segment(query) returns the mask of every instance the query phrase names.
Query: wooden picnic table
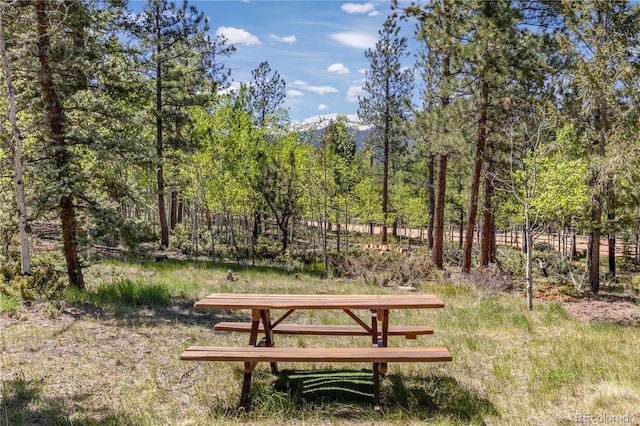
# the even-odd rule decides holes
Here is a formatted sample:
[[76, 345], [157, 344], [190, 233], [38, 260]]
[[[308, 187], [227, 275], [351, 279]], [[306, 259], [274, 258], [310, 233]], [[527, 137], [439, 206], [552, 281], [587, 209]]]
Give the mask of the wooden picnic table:
[[[247, 408], [252, 372], [258, 361], [269, 361], [274, 374], [278, 374], [277, 361], [309, 361], [344, 362], [365, 361], [373, 363], [374, 392], [375, 409], [380, 410], [380, 374], [386, 373], [388, 361], [406, 362], [410, 361], [425, 362], [451, 361], [451, 356], [446, 348], [388, 348], [388, 335], [404, 335], [408, 338], [415, 338], [416, 334], [432, 334], [431, 328], [420, 326], [401, 326], [394, 328], [389, 325], [390, 311], [404, 309], [424, 309], [441, 308], [445, 305], [437, 296], [428, 294], [384, 295], [336, 295], [242, 294], [218, 293], [209, 295], [194, 304], [196, 309], [234, 309], [251, 311], [251, 323], [234, 327], [232, 323], [225, 323], [221, 330], [249, 331], [248, 348], [226, 348], [199, 346], [188, 348], [180, 357], [184, 360], [220, 361], [225, 360], [245, 360], [245, 373], [239, 406]], [[274, 346], [274, 331], [288, 334], [351, 335], [370, 335], [371, 346], [358, 348], [289, 348], [278, 350]], [[361, 330], [353, 330], [353, 326], [335, 326], [282, 324], [295, 310], [339, 310], [348, 315]], [[370, 312], [370, 324], [353, 311], [365, 310]], [[271, 310], [285, 310], [283, 314], [273, 322], [271, 315]], [[263, 333], [263, 339], [257, 341]]]

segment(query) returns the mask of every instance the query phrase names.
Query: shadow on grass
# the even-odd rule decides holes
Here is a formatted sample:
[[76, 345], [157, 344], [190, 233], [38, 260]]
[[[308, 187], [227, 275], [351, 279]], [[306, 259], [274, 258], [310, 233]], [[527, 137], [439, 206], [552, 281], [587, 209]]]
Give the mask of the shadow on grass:
[[359, 404], [371, 404], [373, 397], [373, 379], [371, 370], [321, 370], [305, 371], [283, 370], [273, 385], [277, 391], [289, 394], [295, 404], [305, 403], [328, 403], [335, 402]]
[[389, 405], [396, 405], [422, 418], [428, 418], [436, 416], [450, 418], [459, 421], [484, 424], [483, 417], [488, 416], [499, 417], [499, 413], [492, 402], [479, 396], [476, 392], [471, 391], [460, 385], [457, 380], [449, 376], [419, 377], [407, 377], [393, 374], [386, 377], [389, 383], [385, 390]]
[[[242, 259], [243, 263], [217, 260], [215, 261], [203, 259], [177, 259], [169, 258], [161, 261], [157, 261], [147, 256], [123, 256], [112, 261], [130, 265], [141, 266], [145, 268], [164, 271], [171, 271], [188, 267], [195, 267], [201, 269], [225, 272], [231, 270], [235, 273], [245, 272], [249, 271], [269, 274], [294, 276], [296, 274], [302, 273], [318, 277], [323, 277], [323, 271], [317, 269], [312, 266], [291, 266], [285, 262], [266, 261], [270, 264], [259, 263], [252, 266], [251, 259]], [[265, 260], [257, 259], [257, 262], [265, 262]]]
[[[483, 416], [499, 417], [499, 413], [492, 403], [460, 385], [454, 378], [447, 376], [407, 376], [392, 374], [385, 377], [381, 382], [381, 396], [383, 400], [383, 410], [390, 412], [405, 411], [407, 418], [425, 420], [437, 417], [468, 423], [484, 424]], [[307, 404], [318, 405], [337, 403], [346, 405], [371, 407], [373, 400], [373, 379], [371, 370], [327, 370], [299, 371], [283, 370], [274, 384], [274, 390], [288, 394], [294, 404], [300, 406]]]
[[90, 317], [111, 318], [117, 322], [124, 324], [132, 323], [150, 325], [172, 323], [178, 323], [192, 325], [198, 325], [209, 328], [219, 321], [247, 321], [246, 314], [238, 311], [222, 310], [209, 311], [197, 310], [193, 306], [197, 299], [175, 298], [168, 287], [160, 284], [148, 284], [126, 279], [113, 284], [102, 285], [94, 292], [80, 292], [73, 289], [67, 289], [66, 300], [71, 307], [63, 311], [77, 318], [86, 316]]
[[[48, 425], [106, 425], [127, 424], [125, 417], [106, 413], [95, 418], [80, 415], [70, 401], [77, 403], [89, 397], [89, 395], [74, 395], [63, 398], [42, 398], [40, 387], [36, 382], [17, 377], [11, 380], [2, 380], [0, 391], [0, 426], [11, 425], [33, 425], [37, 424]], [[70, 418], [73, 413], [75, 418]]]
[[180, 324], [202, 327], [211, 330], [217, 322], [245, 322], [250, 319], [246, 312], [234, 310], [196, 310], [193, 305], [196, 300], [174, 299], [166, 304], [158, 305], [142, 305], [134, 303], [130, 304], [122, 302], [122, 300], [117, 298], [99, 302], [77, 301], [73, 303], [73, 308], [64, 310], [64, 313], [72, 316], [77, 319], [84, 317], [110, 319], [123, 326], [139, 325]]

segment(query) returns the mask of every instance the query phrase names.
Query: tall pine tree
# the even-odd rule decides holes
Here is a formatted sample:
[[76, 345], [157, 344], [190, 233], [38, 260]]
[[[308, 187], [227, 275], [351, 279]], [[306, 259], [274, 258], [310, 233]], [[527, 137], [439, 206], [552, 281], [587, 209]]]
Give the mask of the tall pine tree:
[[413, 87], [413, 77], [412, 70], [403, 66], [402, 59], [408, 55], [407, 38], [399, 35], [400, 29], [395, 18], [391, 16], [387, 18], [379, 34], [375, 49], [368, 49], [365, 55], [370, 64], [364, 87], [364, 95], [359, 98], [359, 106], [358, 115], [364, 123], [372, 126], [373, 130], [371, 137], [374, 155], [382, 164], [382, 227], [381, 244], [388, 244], [389, 204], [389, 184], [390, 166], [395, 155], [400, 151], [405, 140], [404, 134], [405, 130], [404, 125], [410, 114], [410, 100]]

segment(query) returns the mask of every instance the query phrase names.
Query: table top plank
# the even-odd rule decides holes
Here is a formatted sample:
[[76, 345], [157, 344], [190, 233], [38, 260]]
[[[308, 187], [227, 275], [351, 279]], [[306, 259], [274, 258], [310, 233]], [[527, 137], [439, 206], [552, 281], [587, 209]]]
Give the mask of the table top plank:
[[385, 362], [393, 361], [398, 362], [445, 362], [452, 361], [452, 356], [448, 349], [443, 347], [425, 348], [404, 347], [400, 348], [373, 348], [369, 347], [359, 348], [323, 348], [295, 347], [291, 348], [267, 347], [225, 347], [191, 346], [182, 353], [180, 359], [190, 361], [232, 361], [255, 362], [278, 362], [282, 361], [295, 362]]
[[299, 295], [287, 294], [254, 294], [216, 293], [209, 295], [195, 303], [195, 308], [200, 309], [412, 309], [441, 308], [445, 305], [437, 296], [428, 294], [376, 295], [328, 295], [306, 294]]

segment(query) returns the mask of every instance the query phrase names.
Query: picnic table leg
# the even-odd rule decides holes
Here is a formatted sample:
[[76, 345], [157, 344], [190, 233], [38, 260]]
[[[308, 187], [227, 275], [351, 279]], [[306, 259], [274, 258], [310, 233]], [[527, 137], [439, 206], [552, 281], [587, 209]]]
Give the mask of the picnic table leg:
[[[380, 363], [374, 362], [373, 365], [373, 370], [374, 404], [374, 411], [381, 411], [380, 394]], [[374, 348], [379, 347], [380, 343], [378, 336], [378, 326], [377, 322], [378, 318], [378, 312], [375, 310], [371, 310], [371, 325], [372, 345]]]
[[249, 408], [250, 398], [250, 388], [252, 376], [252, 366], [250, 362], [245, 362], [245, 370], [242, 388], [241, 392], [239, 408], [242, 412]]
[[[271, 319], [269, 310], [261, 310], [260, 313], [262, 321], [264, 327], [265, 337], [265, 342], [267, 347], [274, 347], [273, 334], [271, 327]], [[278, 371], [277, 363], [275, 361], [270, 363], [272, 374], [277, 375]]]
[[376, 310], [371, 310], [371, 329], [372, 345], [373, 347], [377, 347], [379, 346], [378, 341], [378, 326], [377, 321], [378, 317], [377, 312]]
[[249, 342], [249, 346], [256, 346], [257, 342], [260, 321], [261, 319], [261, 311], [257, 309], [253, 309], [251, 316], [252, 323]]
[[[242, 412], [249, 407], [250, 397], [250, 388], [252, 377], [252, 373], [255, 363], [245, 362], [244, 365], [244, 375], [239, 407]], [[249, 346], [256, 346], [261, 316], [260, 311], [254, 309], [252, 312], [252, 324], [249, 342]]]
[[[389, 309], [383, 309], [378, 311], [378, 320], [382, 322], [382, 329], [381, 338], [378, 344], [382, 347], [387, 347], [388, 343], [389, 316]], [[388, 370], [388, 366], [387, 363], [380, 363], [380, 373], [386, 374]]]
[[373, 382], [374, 388], [374, 411], [381, 411], [380, 388], [380, 380], [379, 363], [373, 363], [373, 378], [374, 384]]

